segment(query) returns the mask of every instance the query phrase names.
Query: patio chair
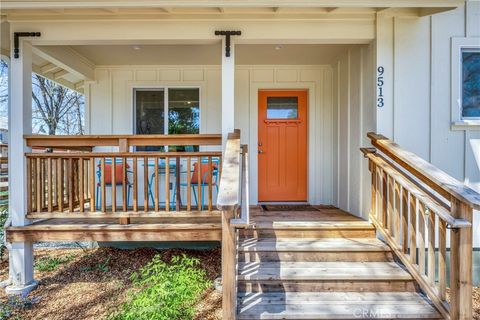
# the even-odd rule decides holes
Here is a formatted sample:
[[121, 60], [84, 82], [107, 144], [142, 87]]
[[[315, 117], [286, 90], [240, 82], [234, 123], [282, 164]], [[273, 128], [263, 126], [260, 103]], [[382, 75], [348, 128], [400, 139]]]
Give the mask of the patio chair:
[[[120, 158], [119, 160], [116, 160], [115, 167], [115, 182], [116, 186], [123, 186], [123, 165]], [[112, 161], [109, 159], [105, 159], [105, 186], [112, 188]], [[100, 190], [102, 177], [101, 168], [101, 162], [97, 166], [98, 170], [97, 171], [97, 175], [98, 181], [96, 189], [96, 207], [98, 211], [100, 205], [101, 195]], [[128, 174], [133, 172], [129, 170], [129, 166], [130, 165], [126, 164], [127, 182], [126, 180], [127, 192], [127, 207], [129, 206], [130, 196], [131, 190], [133, 185], [128, 178]]]
[[[196, 185], [197, 189], [202, 188], [201, 210], [203, 210], [204, 204], [204, 199], [206, 191], [204, 188], [208, 188], [210, 180], [211, 178], [211, 184], [213, 188], [214, 186], [218, 195], [218, 190], [219, 159], [215, 158], [216, 159], [212, 159], [212, 171], [210, 175], [208, 160], [202, 159], [200, 166], [200, 173], [201, 179], [200, 184], [198, 180], [199, 167], [198, 162], [193, 164], [193, 168], [190, 183], [194, 196], [196, 205], [198, 206], [198, 201], [197, 194], [195, 190]], [[180, 183], [180, 186], [188, 187], [188, 183]], [[174, 190], [174, 200], [175, 198], [176, 190]]]

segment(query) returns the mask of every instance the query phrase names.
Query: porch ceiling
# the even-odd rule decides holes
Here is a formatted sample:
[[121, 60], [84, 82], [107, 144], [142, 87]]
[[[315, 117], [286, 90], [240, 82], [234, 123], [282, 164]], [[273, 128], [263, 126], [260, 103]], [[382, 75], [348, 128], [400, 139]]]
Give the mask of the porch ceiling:
[[[72, 46], [71, 48], [97, 65], [221, 65], [221, 47], [218, 43], [209, 45], [142, 45], [138, 46], [124, 45], [102, 45]], [[308, 45], [246, 45], [238, 44], [236, 48], [236, 65], [315, 65], [330, 64], [333, 59], [348, 49], [349, 45], [328, 45], [324, 44]]]

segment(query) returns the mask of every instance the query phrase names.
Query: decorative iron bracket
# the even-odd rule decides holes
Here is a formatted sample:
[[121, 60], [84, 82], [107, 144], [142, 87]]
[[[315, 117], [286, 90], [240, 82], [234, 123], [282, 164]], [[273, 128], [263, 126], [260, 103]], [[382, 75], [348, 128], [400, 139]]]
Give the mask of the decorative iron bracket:
[[230, 37], [233, 36], [237, 36], [241, 35], [241, 31], [215, 31], [215, 35], [225, 36], [226, 37], [225, 48], [225, 55], [226, 57], [230, 57], [231, 45]]
[[14, 32], [14, 58], [19, 58], [19, 38], [22, 37], [40, 37], [42, 33], [38, 32]]

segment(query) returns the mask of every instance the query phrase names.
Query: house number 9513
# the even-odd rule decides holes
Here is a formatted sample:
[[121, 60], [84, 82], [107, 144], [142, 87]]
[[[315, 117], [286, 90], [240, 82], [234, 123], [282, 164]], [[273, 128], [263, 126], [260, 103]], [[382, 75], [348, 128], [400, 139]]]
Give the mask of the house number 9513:
[[381, 108], [382, 107], [384, 106], [384, 97], [383, 92], [384, 78], [383, 76], [384, 72], [384, 68], [383, 66], [379, 66], [377, 69], [377, 107]]

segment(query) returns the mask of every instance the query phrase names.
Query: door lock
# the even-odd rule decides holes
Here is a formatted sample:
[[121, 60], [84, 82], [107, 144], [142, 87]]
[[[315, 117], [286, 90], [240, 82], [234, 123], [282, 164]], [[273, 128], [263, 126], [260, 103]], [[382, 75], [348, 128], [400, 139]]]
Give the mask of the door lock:
[[262, 147], [260, 146], [263, 146], [263, 144], [264, 143], [260, 142], [259, 141], [258, 146]]

